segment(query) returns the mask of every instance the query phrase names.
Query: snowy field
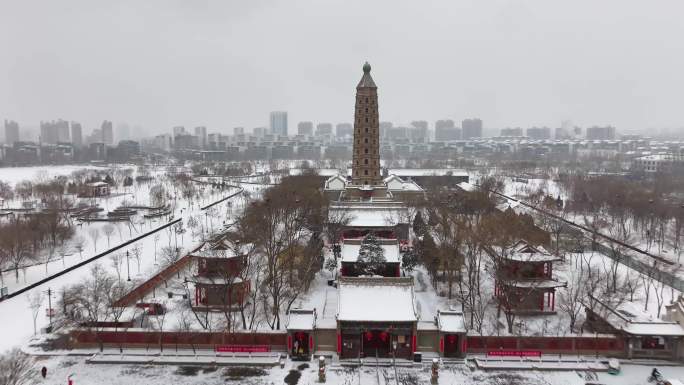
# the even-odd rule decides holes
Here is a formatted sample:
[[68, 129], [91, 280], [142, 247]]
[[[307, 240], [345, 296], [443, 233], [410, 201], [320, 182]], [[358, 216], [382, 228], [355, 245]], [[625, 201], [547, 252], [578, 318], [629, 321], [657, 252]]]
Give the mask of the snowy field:
[[[262, 385], [281, 384], [285, 383], [307, 385], [319, 383], [315, 363], [287, 362], [284, 368], [240, 368], [212, 367], [92, 364], [86, 363], [84, 357], [65, 357], [38, 358], [37, 367], [46, 366], [48, 370], [47, 384], [61, 384], [66, 383], [65, 379], [71, 374], [76, 384], [97, 384], [126, 385], [130, 384], [165, 385], [170, 383], [181, 384], [241, 384]], [[523, 371], [491, 371], [471, 370], [461, 364], [442, 368], [438, 384], [446, 385], [585, 385], [584, 374], [573, 371], [559, 372]], [[430, 384], [429, 366], [425, 365], [421, 368], [408, 368], [398, 367], [396, 372], [390, 367], [341, 368], [335, 364], [328, 367], [326, 384], [335, 385], [395, 385], [409, 385]], [[622, 365], [622, 372], [617, 375], [598, 373], [598, 383], [608, 385], [641, 385], [648, 384], [647, 379], [652, 369], [650, 365]], [[684, 366], [664, 366], [658, 368], [666, 379], [684, 379]]]
[[[206, 189], [206, 193], [202, 193], [199, 198], [190, 202], [179, 197], [174, 208], [176, 218], [182, 218], [182, 227], [185, 231], [179, 235], [170, 227], [140, 240], [116, 253], [124, 253], [138, 247], [141, 251], [139, 260], [131, 255], [127, 264], [125, 256], [119, 267], [119, 274], [126, 280], [129, 269], [132, 282], [141, 282], [161, 269], [158, 252], [164, 245], [178, 247], [182, 250], [190, 250], [199, 244], [201, 235], [191, 229], [187, 222], [191, 217], [201, 224], [205, 231], [214, 232], [230, 222], [246, 203], [243, 197], [239, 195], [216, 206], [211, 216], [206, 215], [202, 207], [239, 190], [231, 188], [215, 192], [206, 187], [198, 186], [199, 191]], [[34, 332], [33, 313], [29, 306], [29, 293], [43, 292], [45, 295], [36, 320], [38, 332], [50, 322], [47, 315], [48, 301], [46, 291], [52, 289], [52, 306], [56, 308], [62, 287], [77, 283], [90, 275], [91, 266], [97, 263], [109, 269], [111, 274], [117, 275], [115, 265], [110, 254], [97, 261], [81, 267], [18, 296], [0, 302], [0, 351], [4, 351], [14, 346], [24, 343]], [[11, 292], [55, 273], [166, 223], [166, 218], [146, 219], [133, 227], [123, 224], [115, 225], [115, 230], [108, 240], [102, 233], [102, 228], [109, 222], [96, 222], [77, 227], [77, 235], [85, 239], [86, 244], [81, 254], [72, 250], [63, 259], [58, 255], [49, 263], [38, 263], [20, 270], [18, 281], [14, 272], [5, 272], [2, 277]], [[109, 210], [119, 206], [125, 198], [140, 204], [149, 204], [149, 195], [148, 188], [129, 188], [130, 193], [99, 199], [100, 206]], [[0, 169], [0, 180], [16, 182], [35, 177], [34, 172], [42, 173], [42, 167], [22, 168], [24, 173], [17, 173], [17, 169], [5, 168]], [[67, 169], [47, 167], [53, 175], [66, 175], [85, 167], [66, 166]], [[87, 228], [100, 228], [100, 234], [97, 244], [88, 236]], [[251, 186], [252, 194], [258, 194], [259, 186]]]
[[[58, 166], [47, 166], [25, 167], [8, 167], [0, 168], [0, 180], [8, 183], [12, 186], [21, 181], [26, 180], [32, 180], [37, 178], [46, 179], [51, 179], [60, 175], [69, 176], [73, 171], [88, 170], [104, 170], [105, 168], [97, 166], [71, 165], [62, 165]], [[134, 166], [124, 166], [123, 167], [129, 168]]]

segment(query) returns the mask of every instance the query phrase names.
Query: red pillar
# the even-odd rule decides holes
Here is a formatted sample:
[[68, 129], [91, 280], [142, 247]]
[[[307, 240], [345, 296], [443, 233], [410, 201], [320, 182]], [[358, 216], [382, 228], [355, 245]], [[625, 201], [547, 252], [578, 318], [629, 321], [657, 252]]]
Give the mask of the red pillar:
[[444, 346], [445, 342], [444, 341], [444, 336], [441, 336], [440, 339], [439, 346], [439, 350], [442, 354], [444, 351]]
[[551, 310], [554, 311], [555, 309], [555, 292], [554, 290], [551, 294], [552, 301], [551, 302]]
[[412, 352], [415, 352], [417, 349], [417, 343], [416, 336], [414, 333], [412, 336]]
[[540, 300], [541, 298], [540, 305], [540, 311], [543, 311], [544, 309], [544, 300], [545, 302], [544, 296], [544, 292], [542, 292], [541, 295]]
[[337, 353], [340, 354], [341, 354], [342, 350], [342, 338], [340, 333], [338, 333], [337, 336]]

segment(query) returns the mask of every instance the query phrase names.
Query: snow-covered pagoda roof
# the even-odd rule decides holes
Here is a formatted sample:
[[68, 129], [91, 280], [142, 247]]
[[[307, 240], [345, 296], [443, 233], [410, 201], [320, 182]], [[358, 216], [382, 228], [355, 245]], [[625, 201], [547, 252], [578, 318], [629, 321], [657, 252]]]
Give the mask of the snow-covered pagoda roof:
[[512, 248], [511, 252], [508, 254], [507, 259], [524, 262], [551, 262], [560, 260], [560, 258], [550, 253], [544, 248], [540, 246], [533, 246], [523, 240], [519, 240]]
[[378, 278], [342, 277], [339, 282], [338, 295], [338, 312], [337, 317], [338, 321], [392, 322], [414, 322], [418, 320], [414, 299], [413, 289], [414, 285], [412, 277], [406, 278]]
[[467, 332], [463, 315], [461, 312], [453, 311], [447, 311], [439, 310], [436, 319], [438, 328], [440, 332], [447, 333], [465, 333]]
[[317, 316], [315, 309], [291, 309], [288, 315], [288, 320], [286, 326], [287, 330], [311, 330], [315, 329]]
[[594, 313], [599, 316], [614, 329], [619, 330], [632, 335], [655, 336], [684, 336], [684, 329], [676, 322], [667, 322], [657, 318], [650, 314], [644, 311], [640, 304], [632, 302], [625, 302], [619, 305], [614, 308], [600, 300], [592, 298], [595, 303]]
[[[341, 252], [342, 262], [356, 262], [358, 259], [361, 245], [361, 241], [347, 240], [343, 243]], [[384, 254], [385, 261], [388, 263], [400, 263], [400, 248], [398, 243], [395, 239], [390, 242], [384, 242], [380, 241]]]

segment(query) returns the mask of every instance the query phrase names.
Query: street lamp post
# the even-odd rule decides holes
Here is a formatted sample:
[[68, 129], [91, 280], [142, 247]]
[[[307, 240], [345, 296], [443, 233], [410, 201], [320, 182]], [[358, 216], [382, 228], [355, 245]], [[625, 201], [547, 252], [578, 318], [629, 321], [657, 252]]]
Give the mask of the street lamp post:
[[127, 281], [131, 282], [130, 273], [129, 254], [129, 251], [126, 251], [127, 265]]

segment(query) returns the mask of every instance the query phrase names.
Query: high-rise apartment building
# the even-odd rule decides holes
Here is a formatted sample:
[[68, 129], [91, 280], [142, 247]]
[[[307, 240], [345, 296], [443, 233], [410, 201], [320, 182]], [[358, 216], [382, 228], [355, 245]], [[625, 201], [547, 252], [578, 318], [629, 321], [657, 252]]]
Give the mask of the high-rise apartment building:
[[412, 142], [421, 143], [425, 143], [428, 139], [428, 122], [423, 120], [419, 120], [417, 121], [412, 121], [411, 126], [409, 130], [409, 137]]
[[504, 128], [500, 130], [500, 135], [506, 137], [522, 137], [523, 135], [523, 129], [519, 127], [515, 128]]
[[200, 148], [205, 149], [207, 148], [207, 130], [205, 126], [197, 126], [199, 127], [195, 127], [195, 134], [198, 138], [198, 144]]
[[233, 135], [237, 136], [238, 135], [244, 135], [244, 127], [234, 127], [233, 130]]
[[303, 122], [299, 122], [297, 126], [298, 134], [299, 135], [309, 136], [313, 135], [313, 123], [310, 121], [301, 121]]
[[379, 123], [379, 135], [381, 139], [384, 139], [388, 137], [393, 127], [393, 123], [391, 122], [384, 121]]
[[549, 127], [531, 127], [526, 130], [526, 136], [530, 138], [530, 139], [543, 140], [550, 139], [551, 137], [551, 131]]
[[444, 120], [439, 120], [435, 122], [435, 141], [448, 141], [459, 140], [461, 137], [461, 130], [455, 127], [455, 122], [450, 119]]
[[332, 123], [319, 123], [318, 125], [317, 123], [315, 135], [318, 136], [331, 136], [333, 133], [333, 127]]
[[60, 119], [56, 121], [44, 122], [40, 122], [40, 139], [41, 143], [48, 144], [56, 144], [61, 142], [65, 143], [70, 141], [69, 128], [69, 122]]
[[126, 123], [121, 123], [117, 125], [116, 140], [118, 142], [124, 140], [129, 140], [130, 138], [130, 126]]
[[482, 133], [483, 129], [482, 120], [476, 118], [474, 119], [466, 119], [462, 121], [462, 135], [463, 139], [467, 139], [478, 138], [482, 137]]
[[270, 113], [270, 133], [275, 135], [286, 136], [288, 135], [288, 117], [286, 111], [274, 111]]
[[10, 120], [10, 121], [6, 120], [4, 121], [5, 137], [5, 143], [11, 146], [15, 143], [19, 141], [19, 124], [15, 121]]
[[102, 142], [106, 144], [112, 144], [114, 143], [113, 132], [113, 125], [111, 121], [104, 120], [101, 126], [102, 138]]
[[586, 139], [591, 140], [614, 140], [616, 134], [615, 127], [609, 126], [602, 127], [595, 126], [586, 128]]
[[72, 121], [71, 124], [71, 139], [73, 146], [79, 148], [83, 146], [83, 144], [82, 127], [80, 123]]
[[347, 136], [353, 136], [354, 131], [353, 129], [353, 125], [349, 123], [340, 123], [336, 125], [336, 137], [341, 138]]

